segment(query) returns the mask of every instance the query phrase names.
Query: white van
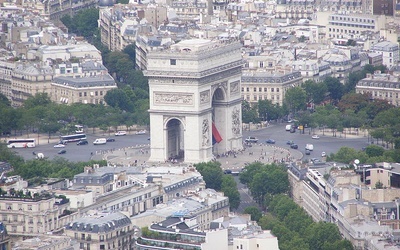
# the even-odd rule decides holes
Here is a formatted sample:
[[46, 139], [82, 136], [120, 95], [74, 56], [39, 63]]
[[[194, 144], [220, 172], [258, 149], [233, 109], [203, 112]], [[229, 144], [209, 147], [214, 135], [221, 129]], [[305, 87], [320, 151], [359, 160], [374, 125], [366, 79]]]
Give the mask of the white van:
[[313, 144], [306, 144], [306, 145], [305, 149], [311, 151], [313, 151]]
[[105, 143], [107, 142], [106, 138], [100, 138], [96, 139], [93, 143], [95, 145], [107, 144]]
[[286, 131], [290, 131], [292, 127], [292, 125], [288, 124], [290, 125], [286, 125]]
[[127, 132], [125, 131], [117, 131], [115, 134], [115, 136], [123, 136], [127, 134]]

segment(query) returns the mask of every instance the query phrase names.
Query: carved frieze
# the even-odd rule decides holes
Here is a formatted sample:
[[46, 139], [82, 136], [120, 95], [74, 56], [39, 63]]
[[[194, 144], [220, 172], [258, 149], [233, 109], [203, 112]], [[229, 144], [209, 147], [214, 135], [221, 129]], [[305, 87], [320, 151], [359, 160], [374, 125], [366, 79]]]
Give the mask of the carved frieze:
[[239, 93], [239, 83], [240, 83], [239, 81], [235, 81], [235, 82], [230, 83], [230, 93], [233, 94]]
[[194, 103], [194, 98], [193, 94], [189, 93], [168, 93], [154, 92], [154, 104], [176, 104], [188, 106], [192, 106]]
[[203, 119], [202, 128], [202, 146], [208, 146], [210, 142], [210, 131], [209, 120], [207, 119]]
[[232, 112], [232, 133], [235, 135], [240, 135], [240, 127], [241, 123], [240, 114], [240, 110], [236, 107], [235, 106]]
[[200, 104], [206, 104], [210, 103], [210, 90], [204, 90], [206, 91], [202, 91], [200, 94]]

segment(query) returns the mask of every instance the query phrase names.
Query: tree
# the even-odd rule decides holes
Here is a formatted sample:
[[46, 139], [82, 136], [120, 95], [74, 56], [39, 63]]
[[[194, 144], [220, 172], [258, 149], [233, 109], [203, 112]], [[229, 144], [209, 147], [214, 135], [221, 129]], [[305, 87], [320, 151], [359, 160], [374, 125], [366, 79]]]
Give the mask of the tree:
[[258, 113], [261, 118], [262, 116], [264, 120], [275, 120], [282, 116], [281, 111], [282, 113], [282, 111], [278, 105], [273, 104], [271, 100], [259, 100], [258, 103], [257, 108], [258, 106]]
[[296, 113], [296, 111], [305, 109], [306, 105], [306, 98], [307, 98], [305, 90], [300, 87], [292, 87], [294, 88], [290, 88], [286, 91], [284, 101], [287, 105], [288, 106], [290, 111], [294, 113]]
[[340, 233], [336, 225], [335, 225], [331, 223], [321, 222], [317, 222], [319, 223], [313, 223], [306, 229], [307, 241], [310, 248], [310, 249], [317, 250], [323, 250], [325, 244], [331, 244], [342, 240]]
[[344, 93], [344, 88], [342, 83], [336, 78], [331, 77], [327, 77], [324, 81], [325, 84], [329, 93], [330, 98], [335, 101], [336, 101], [340, 100]]
[[210, 188], [219, 191], [221, 190], [222, 182], [223, 171], [220, 167], [220, 163], [218, 162], [209, 162], [207, 163], [199, 163], [194, 165], [195, 167], [203, 177], [203, 181], [204, 180], [206, 184], [206, 188]]
[[367, 146], [365, 150], [366, 154], [370, 157], [383, 156], [384, 151], [385, 151], [382, 147], [375, 145], [371, 145]]
[[244, 100], [242, 102], [242, 119], [243, 123], [249, 123], [251, 122], [256, 123], [259, 121], [258, 116], [259, 118], [257, 111], [257, 105], [255, 105], [251, 106], [250, 103]]
[[125, 111], [132, 112], [134, 111], [134, 107], [132, 102], [125, 91], [123, 89], [117, 88], [115, 89], [109, 90], [104, 97], [104, 101], [110, 106], [115, 108], [119, 108]]
[[368, 157], [366, 153], [364, 152], [358, 151], [353, 148], [347, 147], [341, 147], [337, 153], [336, 154], [332, 154], [329, 158], [330, 160], [339, 162], [344, 163], [349, 163], [357, 159], [362, 163], [364, 163], [367, 161]]
[[259, 221], [262, 216], [262, 214], [259, 208], [254, 206], [248, 206], [250, 207], [246, 207], [244, 211], [244, 214], [249, 214], [251, 216], [251, 220], [254, 221]]
[[325, 99], [327, 91], [327, 88], [324, 82], [317, 83], [317, 82], [310, 80], [305, 81], [302, 86], [306, 92], [306, 94], [308, 98], [307, 102], [313, 102], [316, 104], [322, 103], [321, 102]]
[[123, 50], [124, 53], [128, 54], [130, 59], [132, 62], [136, 62], [136, 48], [135, 43], [134, 43], [127, 45]]
[[230, 175], [224, 175], [222, 178], [222, 182], [221, 189], [225, 196], [227, 196], [229, 199], [230, 209], [233, 210], [238, 208], [240, 204], [240, 194], [238, 190], [236, 182], [232, 176]]

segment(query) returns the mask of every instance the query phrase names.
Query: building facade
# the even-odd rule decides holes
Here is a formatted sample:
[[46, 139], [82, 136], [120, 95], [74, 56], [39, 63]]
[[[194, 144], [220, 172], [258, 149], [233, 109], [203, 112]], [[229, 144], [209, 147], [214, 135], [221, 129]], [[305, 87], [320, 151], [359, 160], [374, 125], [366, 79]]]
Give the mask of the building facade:
[[375, 73], [373, 74], [367, 74], [367, 77], [359, 81], [356, 85], [356, 93], [364, 94], [368, 94], [371, 99], [380, 99], [385, 100], [389, 103], [397, 107], [400, 105], [400, 80], [399, 76], [395, 76], [388, 74]]
[[252, 72], [243, 72], [242, 77], [242, 95], [243, 99], [251, 103], [256, 103], [260, 100], [270, 100], [273, 104], [277, 104], [282, 105], [286, 91], [291, 88], [302, 85], [303, 79], [299, 71], [277, 73], [273, 73], [258, 71]]
[[66, 225], [65, 230], [66, 235], [79, 243], [79, 248], [82, 249], [101, 249], [99, 250], [112, 249], [119, 250], [132, 249], [135, 238], [135, 234], [139, 231], [131, 223], [129, 217], [119, 212], [113, 213], [96, 213], [90, 216], [80, 218]]
[[371, 52], [373, 52], [378, 53], [382, 55], [382, 64], [386, 66], [389, 69], [394, 66], [396, 66], [399, 61], [399, 45], [398, 43], [394, 43], [387, 41], [383, 41], [372, 46], [371, 48]]

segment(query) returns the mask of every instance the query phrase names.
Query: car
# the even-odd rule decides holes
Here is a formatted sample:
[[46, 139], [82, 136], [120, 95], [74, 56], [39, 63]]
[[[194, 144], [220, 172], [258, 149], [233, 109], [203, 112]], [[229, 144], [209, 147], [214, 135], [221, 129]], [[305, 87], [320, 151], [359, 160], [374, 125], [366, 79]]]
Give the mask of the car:
[[117, 131], [115, 134], [115, 136], [122, 136], [127, 134], [127, 132], [125, 131]]
[[324, 152], [322, 152], [321, 155], [321, 157], [326, 157], [326, 153]]
[[224, 169], [224, 174], [232, 174], [232, 170], [228, 169], [226, 169], [225, 171]]
[[293, 140], [289, 140], [285, 143], [288, 145], [290, 145], [294, 144], [294, 141]]
[[317, 158], [311, 158], [310, 161], [314, 163], [318, 163], [321, 161]]
[[145, 130], [139, 130], [141, 131], [136, 131], [135, 134], [138, 135], [146, 134], [147, 131]]
[[271, 139], [269, 139], [265, 141], [267, 142], [265, 143], [271, 144], [275, 144], [275, 140]]
[[106, 142], [115, 142], [115, 139], [113, 138], [106, 138]]
[[88, 143], [88, 141], [86, 140], [81, 140], [77, 142], [77, 145], [87, 145]]
[[310, 155], [311, 153], [311, 151], [307, 149], [306, 148], [305, 153], [306, 155]]
[[293, 143], [294, 144], [292, 144], [289, 146], [293, 149], [298, 149], [298, 145]]
[[244, 140], [246, 141], [244, 142], [249, 143], [257, 143], [258, 141], [259, 140], [255, 137], [250, 136]]
[[54, 148], [63, 148], [66, 146], [63, 144], [58, 144], [54, 145]]
[[66, 152], [66, 150], [64, 149], [60, 150], [59, 149], [58, 154], [65, 154]]
[[319, 135], [314, 135], [313, 134], [312, 139], [320, 139]]

